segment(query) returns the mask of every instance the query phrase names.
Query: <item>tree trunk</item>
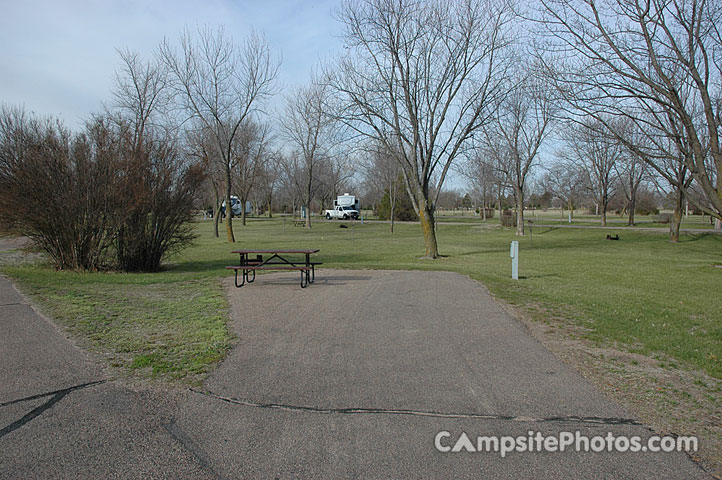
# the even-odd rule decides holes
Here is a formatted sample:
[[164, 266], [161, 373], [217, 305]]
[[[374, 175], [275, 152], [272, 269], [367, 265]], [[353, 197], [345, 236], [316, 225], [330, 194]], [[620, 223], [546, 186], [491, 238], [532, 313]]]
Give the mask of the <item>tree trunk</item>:
[[395, 195], [390, 195], [390, 233], [393, 234], [394, 232], [394, 223], [395, 209], [395, 205], [396, 195], [394, 194]]
[[312, 168], [309, 168], [308, 178], [308, 182], [306, 188], [306, 228], [311, 229], [311, 205], [312, 195], [311, 197], [312, 186], [313, 172]]
[[601, 226], [606, 226], [607, 224], [607, 200], [605, 197], [601, 202]]
[[226, 216], [226, 225], [227, 241], [233, 243], [235, 242], [234, 232], [232, 226], [232, 219], [233, 211], [232, 213], [231, 192], [232, 185], [231, 182], [231, 171], [230, 166], [227, 166], [226, 173], [226, 206], [225, 210]]
[[673, 214], [673, 222], [670, 226], [670, 242], [676, 243], [679, 242], [680, 228], [683, 214], [682, 210], [683, 196], [681, 189], [677, 188], [675, 190], [675, 206]]
[[269, 195], [267, 201], [268, 214], [268, 218], [272, 218], [272, 197], [273, 196]]
[[439, 257], [435, 228], [434, 210], [429, 204], [428, 200], [422, 198], [417, 200], [419, 209], [419, 216], [422, 229], [424, 235], [425, 247], [425, 257], [435, 259]]
[[628, 221], [628, 226], [634, 226], [635, 224], [635, 219], [636, 197], [636, 191], [635, 191], [631, 193], [628, 208], [628, 212], [629, 216]]
[[216, 205], [214, 219], [214, 231], [215, 237], [219, 237], [219, 222], [221, 215], [221, 202], [219, 197], [216, 201]]
[[214, 231], [215, 237], [219, 237], [219, 230], [218, 226], [221, 213], [220, 210], [221, 204], [221, 200], [219, 192], [218, 187], [215, 181], [213, 179], [212, 184], [213, 189], [215, 204], [215, 208], [213, 212], [214, 214]]
[[568, 199], [568, 207], [570, 218], [573, 218], [573, 209], [572, 200], [570, 196]]
[[241, 207], [241, 222], [242, 226], [246, 226], [246, 219], [247, 215], [246, 210], [246, 201], [245, 197], [240, 199]]
[[515, 187], [516, 207], [517, 210], [516, 215], [517, 219], [516, 234], [518, 236], [524, 236], [524, 200], [523, 189]]

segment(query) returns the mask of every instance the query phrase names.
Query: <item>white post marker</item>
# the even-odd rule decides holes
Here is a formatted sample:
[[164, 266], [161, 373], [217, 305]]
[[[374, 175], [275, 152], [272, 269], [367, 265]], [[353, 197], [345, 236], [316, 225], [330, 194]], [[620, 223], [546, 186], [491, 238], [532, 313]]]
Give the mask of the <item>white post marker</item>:
[[518, 280], [518, 268], [519, 246], [519, 241], [512, 241], [510, 249], [510, 256], [512, 259], [512, 277], [514, 280]]

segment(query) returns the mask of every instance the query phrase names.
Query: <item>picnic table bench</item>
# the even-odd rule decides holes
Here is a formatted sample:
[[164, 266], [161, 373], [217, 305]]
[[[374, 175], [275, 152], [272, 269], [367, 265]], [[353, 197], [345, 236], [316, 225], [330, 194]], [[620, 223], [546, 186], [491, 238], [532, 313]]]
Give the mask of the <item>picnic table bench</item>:
[[292, 220], [293, 226], [304, 227], [306, 224], [305, 220]]
[[[323, 262], [312, 262], [310, 256], [320, 251], [316, 249], [242, 249], [233, 251], [230, 253], [239, 254], [240, 258], [239, 265], [227, 266], [226, 269], [234, 270], [234, 282], [236, 287], [240, 288], [246, 283], [251, 283], [255, 281], [256, 271], [276, 270], [283, 271], [299, 271], [301, 276], [301, 289], [315, 281], [315, 266]], [[288, 258], [288, 255], [304, 255], [304, 260], [300, 261]], [[241, 283], [238, 282], [238, 274], [240, 270], [242, 278]], [[255, 258], [251, 258], [250, 254], [256, 254]], [[262, 255], [268, 255], [265, 259]]]

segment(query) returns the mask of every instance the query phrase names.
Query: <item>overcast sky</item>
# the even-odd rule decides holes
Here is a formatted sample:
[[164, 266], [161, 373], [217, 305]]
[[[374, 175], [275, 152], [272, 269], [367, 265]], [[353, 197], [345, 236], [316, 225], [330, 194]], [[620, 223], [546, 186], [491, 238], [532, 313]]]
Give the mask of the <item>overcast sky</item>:
[[119, 63], [116, 48], [127, 48], [149, 57], [164, 36], [175, 41], [185, 25], [194, 28], [198, 25], [223, 26], [228, 34], [240, 42], [252, 28], [265, 34], [275, 54], [283, 57], [279, 81], [288, 86], [307, 82], [314, 66], [334, 53], [341, 46], [337, 36], [341, 26], [331, 17], [338, 0], [299, 1], [295, 0], [234, 1], [230, 0], [88, 0], [3, 0], [0, 21], [0, 103], [19, 104], [39, 114], [51, 114], [63, 118], [68, 126], [76, 128], [92, 113], [102, 109], [102, 102], [108, 99], [113, 83], [113, 74]]

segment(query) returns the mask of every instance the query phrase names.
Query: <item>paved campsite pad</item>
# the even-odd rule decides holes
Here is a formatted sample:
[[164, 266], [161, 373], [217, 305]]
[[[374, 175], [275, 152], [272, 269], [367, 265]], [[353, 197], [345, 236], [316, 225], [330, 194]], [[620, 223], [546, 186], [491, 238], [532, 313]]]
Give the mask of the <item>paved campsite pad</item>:
[[578, 430], [585, 435], [653, 435], [645, 426], [623, 423], [631, 417], [549, 353], [497, 304], [480, 284], [459, 274], [432, 272], [360, 271], [321, 270], [314, 285], [302, 291], [292, 275], [284, 274], [261, 275], [255, 284], [239, 291], [227, 284], [233, 315], [233, 327], [240, 340], [227, 359], [180, 411], [173, 426], [222, 477], [307, 478], [558, 478], [563, 476], [593, 478], [707, 478], [706, 474], [684, 454], [555, 453], [514, 453], [503, 459], [492, 453], [439, 453], [434, 447], [435, 433], [445, 430], [457, 435], [525, 435], [530, 431], [549, 433]]

